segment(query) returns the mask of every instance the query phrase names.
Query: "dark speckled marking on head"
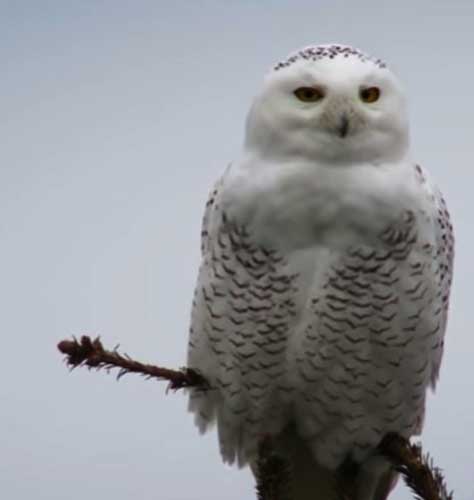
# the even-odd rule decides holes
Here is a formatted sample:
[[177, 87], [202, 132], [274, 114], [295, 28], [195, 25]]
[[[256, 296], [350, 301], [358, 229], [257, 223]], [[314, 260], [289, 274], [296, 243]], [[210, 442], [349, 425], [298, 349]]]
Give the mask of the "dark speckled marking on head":
[[352, 57], [356, 57], [361, 61], [371, 63], [380, 68], [386, 68], [386, 64], [382, 60], [371, 57], [357, 49], [349, 46], [339, 45], [322, 45], [318, 46], [309, 46], [291, 55], [285, 60], [280, 62], [274, 66], [274, 70], [279, 70], [289, 66], [295, 62], [301, 60], [308, 60], [317, 61], [326, 58], [333, 59], [338, 56], [341, 56], [345, 58]]

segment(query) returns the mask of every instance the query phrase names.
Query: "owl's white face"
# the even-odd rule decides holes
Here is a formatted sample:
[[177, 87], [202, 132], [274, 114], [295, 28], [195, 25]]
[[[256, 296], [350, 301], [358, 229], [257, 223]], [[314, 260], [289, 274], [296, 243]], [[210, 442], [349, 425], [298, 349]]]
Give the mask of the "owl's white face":
[[394, 75], [379, 61], [375, 61], [357, 50], [343, 46], [319, 46], [304, 49], [276, 67], [266, 76], [261, 92], [256, 96], [247, 119], [246, 148], [266, 157], [302, 157], [310, 160], [340, 163], [396, 161], [407, 153], [408, 145], [408, 123], [402, 89]]

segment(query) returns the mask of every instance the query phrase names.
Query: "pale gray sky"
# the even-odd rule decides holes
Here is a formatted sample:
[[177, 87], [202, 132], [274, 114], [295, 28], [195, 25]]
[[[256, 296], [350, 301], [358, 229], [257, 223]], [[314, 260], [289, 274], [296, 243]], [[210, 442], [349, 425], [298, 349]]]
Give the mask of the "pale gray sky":
[[[96, 499], [235, 500], [254, 499], [250, 473], [227, 468], [220, 463], [215, 434], [200, 438], [185, 410], [186, 397], [164, 393], [165, 386], [130, 376], [117, 383], [113, 376], [78, 370], [69, 375], [55, 347], [58, 340], [73, 334], [100, 334], [109, 347], [119, 342], [131, 355], [172, 367], [184, 365], [189, 309], [199, 257], [199, 234], [202, 209], [210, 185], [241, 147], [244, 118], [251, 98], [268, 66], [294, 49], [311, 43], [338, 42], [353, 44], [387, 61], [405, 83], [411, 106], [413, 144], [417, 159], [430, 169], [445, 193], [454, 219], [457, 238], [456, 276], [445, 358], [437, 393], [429, 402], [423, 443], [445, 472], [457, 500], [472, 500], [474, 463], [472, 354], [474, 349], [471, 283], [474, 251], [472, 224], [474, 73], [472, 60], [474, 3], [467, 1], [346, 2], [338, 1], [235, 1], [7, 0], [0, 1], [1, 120], [0, 177], [0, 282], [2, 351], [0, 389], [0, 489], [3, 497], [15, 500]], [[401, 486], [392, 499], [409, 500], [410, 494]]]

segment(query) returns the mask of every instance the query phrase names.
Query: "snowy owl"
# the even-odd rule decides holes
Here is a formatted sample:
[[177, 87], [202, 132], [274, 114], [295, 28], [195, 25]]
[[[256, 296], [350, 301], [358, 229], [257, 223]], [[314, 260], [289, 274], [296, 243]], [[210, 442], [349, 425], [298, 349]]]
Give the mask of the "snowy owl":
[[436, 384], [442, 356], [452, 272], [453, 246], [452, 228], [444, 200], [426, 171], [411, 159], [405, 97], [398, 80], [382, 61], [346, 45], [323, 45], [304, 48], [271, 68], [252, 104], [247, 117], [243, 150], [214, 186], [206, 206], [202, 230], [202, 260], [193, 302], [187, 366], [201, 372], [211, 385], [210, 391], [191, 390], [189, 406], [202, 433], [216, 422], [223, 461], [254, 467], [261, 437], [270, 435], [292, 466], [292, 496], [293, 500], [337, 499], [340, 488], [346, 484], [354, 500], [384, 500], [395, 482], [395, 474], [374, 449], [389, 431], [408, 437], [421, 432], [427, 388]]

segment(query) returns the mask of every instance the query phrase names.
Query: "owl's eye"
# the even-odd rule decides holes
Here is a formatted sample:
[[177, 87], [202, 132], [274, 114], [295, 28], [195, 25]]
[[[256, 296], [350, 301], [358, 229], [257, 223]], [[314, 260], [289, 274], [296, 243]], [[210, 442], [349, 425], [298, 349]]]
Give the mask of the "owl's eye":
[[372, 103], [378, 100], [380, 96], [380, 89], [377, 87], [369, 87], [361, 89], [359, 95], [361, 100], [366, 103]]
[[313, 87], [300, 87], [294, 91], [294, 95], [301, 101], [306, 102], [315, 102], [320, 100], [324, 97], [324, 93], [321, 89]]

